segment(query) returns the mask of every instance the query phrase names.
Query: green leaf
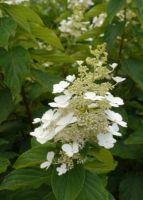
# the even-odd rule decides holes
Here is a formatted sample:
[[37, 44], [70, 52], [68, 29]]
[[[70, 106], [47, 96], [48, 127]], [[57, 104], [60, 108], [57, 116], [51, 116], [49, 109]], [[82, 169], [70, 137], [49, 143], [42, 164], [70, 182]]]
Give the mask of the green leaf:
[[[15, 191], [10, 191], [11, 193], [12, 194], [8, 195], [12, 197], [12, 200], [43, 200], [43, 197], [48, 194], [51, 189], [46, 185], [45, 184], [41, 185], [39, 188], [33, 189], [19, 189]], [[53, 199], [49, 199], [47, 200], [51, 200]]]
[[0, 53], [0, 64], [3, 68], [4, 72], [4, 79], [5, 83], [10, 89], [13, 95], [14, 99], [17, 99], [19, 94], [21, 90], [22, 82], [23, 84], [24, 79], [28, 74], [29, 73], [30, 59], [28, 51], [21, 47], [15, 47], [11, 49], [9, 49], [9, 51], [5, 51], [1, 50]]
[[4, 46], [8, 44], [8, 41], [11, 35], [14, 35], [17, 25], [16, 23], [12, 18], [8, 17], [2, 17], [4, 18], [0, 18], [0, 46]]
[[50, 62], [58, 64], [69, 63], [73, 63], [75, 62], [74, 58], [70, 55], [57, 51], [58, 52], [53, 52], [49, 51], [51, 52], [44, 50], [32, 50], [31, 53], [31, 57], [38, 62], [43, 62], [41, 63]]
[[83, 186], [85, 177], [85, 173], [84, 169], [80, 166], [79, 165], [73, 168], [73, 169], [69, 171], [65, 174], [59, 177], [56, 170], [53, 171], [52, 178], [52, 185], [53, 191], [55, 195], [57, 200], [75, 200], [76, 198], [79, 194]]
[[39, 39], [46, 43], [54, 46], [62, 50], [63, 50], [63, 47], [60, 41], [60, 40], [54, 32], [54, 31], [46, 27], [37, 25], [38, 24], [31, 24], [31, 31], [35, 38]]
[[50, 179], [50, 171], [42, 170], [39, 168], [37, 169], [21, 169], [12, 171], [11, 173], [7, 175], [3, 181], [0, 186], [0, 190], [5, 190], [3, 189], [11, 190], [15, 190], [21, 188], [36, 188], [40, 186], [40, 185], [44, 183], [48, 183]]
[[113, 147], [115, 148], [111, 149], [112, 154], [121, 158], [126, 159], [142, 159], [143, 157], [143, 145], [134, 145], [136, 144], [132, 145], [134, 144], [127, 145], [121, 142], [119, 142]]
[[135, 0], [135, 2], [134, 2], [136, 7], [137, 15], [142, 25], [143, 25], [143, 0]]
[[46, 89], [47, 87], [47, 91], [52, 91], [53, 87], [53, 83], [54, 84], [60, 81], [61, 79], [61, 78], [59, 74], [56, 74], [52, 72], [52, 73], [36, 69], [33, 69], [32, 72], [31, 72], [36, 81]]
[[93, 7], [87, 12], [85, 14], [85, 19], [88, 20], [96, 16], [97, 16], [103, 12], [105, 12], [106, 11], [107, 3], [101, 3], [99, 4], [98, 4]]
[[56, 199], [53, 193], [51, 192], [50, 194], [45, 196], [42, 200], [56, 200]]
[[96, 174], [91, 173], [87, 171], [86, 171], [84, 184], [82, 190], [80, 194], [77, 198], [76, 200], [109, 200], [109, 195], [105, 188], [104, 187], [101, 180], [100, 179]]
[[98, 150], [96, 149], [92, 149], [88, 154], [90, 157], [91, 155], [91, 160], [88, 161], [84, 164], [85, 168], [93, 172], [96, 172], [97, 174], [106, 173], [110, 171], [114, 170], [117, 164], [114, 160], [112, 155], [109, 150], [103, 149]]
[[6, 171], [8, 166], [10, 165], [10, 163], [8, 159], [6, 158], [4, 158], [0, 157], [0, 173], [2, 173]]
[[8, 115], [10, 114], [13, 109], [12, 97], [9, 90], [7, 89], [3, 89], [1, 90], [0, 91], [0, 112], [1, 110], [0, 115], [0, 123], [7, 119]]
[[143, 127], [139, 127], [139, 128], [129, 135], [129, 137], [125, 140], [125, 144], [143, 144]]
[[117, 13], [119, 11], [123, 8], [126, 2], [126, 0], [110, 0], [107, 8], [107, 11], [109, 23], [111, 23], [114, 17]]
[[48, 152], [49, 151], [53, 150], [55, 147], [55, 145], [51, 144], [42, 144], [44, 145], [40, 145], [36, 146], [20, 155], [16, 161], [13, 167], [16, 169], [20, 169], [22, 168], [34, 166], [39, 165], [44, 161], [46, 160], [46, 156]]
[[122, 63], [122, 68], [127, 75], [137, 84], [140, 88], [141, 89], [143, 90], [143, 62], [139, 60], [133, 59], [126, 59], [128, 60], [124, 60]]
[[119, 190], [120, 192], [120, 200], [139, 200], [143, 199], [143, 174], [141, 173], [129, 173], [129, 175], [128, 173], [122, 181], [121, 181]]
[[31, 8], [20, 5], [15, 5], [1, 4], [0, 7], [4, 10], [10, 15], [11, 15], [16, 22], [23, 28], [27, 31], [30, 32], [31, 32], [30, 26], [29, 22], [36, 23], [36, 24], [43, 25], [43, 23], [41, 19]]
[[107, 44], [107, 46], [110, 51], [112, 50], [114, 45], [116, 41], [117, 36], [121, 36], [123, 34], [124, 28], [124, 23], [120, 22], [122, 23], [110, 24], [105, 31], [105, 40]]
[[8, 144], [9, 142], [8, 141], [4, 139], [0, 139], [0, 145]]

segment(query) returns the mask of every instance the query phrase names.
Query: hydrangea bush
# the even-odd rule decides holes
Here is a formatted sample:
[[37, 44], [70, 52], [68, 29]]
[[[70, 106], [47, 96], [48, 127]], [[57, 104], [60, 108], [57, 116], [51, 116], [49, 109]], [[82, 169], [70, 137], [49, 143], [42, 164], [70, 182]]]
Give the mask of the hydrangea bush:
[[0, 0], [0, 7], [0, 126], [0, 199], [5, 200], [122, 200], [141, 200], [143, 196], [142, 186], [143, 182], [142, 170], [143, 166], [143, 141], [142, 137], [143, 127], [143, 63], [142, 53], [143, 45], [142, 35], [143, 31], [143, 0], [137, 0], [32, 0]]

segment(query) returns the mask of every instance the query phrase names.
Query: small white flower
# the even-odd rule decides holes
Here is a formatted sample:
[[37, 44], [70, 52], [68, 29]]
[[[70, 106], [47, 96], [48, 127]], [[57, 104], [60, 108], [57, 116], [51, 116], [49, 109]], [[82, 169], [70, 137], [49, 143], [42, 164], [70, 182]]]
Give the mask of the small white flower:
[[66, 81], [60, 81], [60, 83], [58, 84], [54, 84], [53, 87], [53, 93], [60, 93], [64, 91], [66, 87], [67, 88], [68, 87], [70, 83], [69, 83]]
[[72, 157], [74, 154], [79, 152], [79, 147], [78, 143], [74, 143], [72, 144], [64, 144], [62, 145], [62, 149], [66, 154], [68, 157]]
[[119, 97], [114, 97], [111, 93], [107, 92], [105, 97], [109, 102], [111, 106], [115, 107], [119, 107], [119, 106], [124, 104], [123, 100]]
[[41, 120], [40, 118], [39, 118], [35, 118], [33, 122], [31, 123], [36, 124], [42, 121]]
[[67, 171], [67, 167], [65, 163], [64, 162], [61, 166], [56, 168], [57, 171], [59, 176], [66, 173]]
[[96, 95], [96, 93], [94, 92], [86, 92], [84, 95], [84, 99], [87, 99], [95, 101], [96, 100], [101, 100], [105, 99], [105, 97]]
[[117, 77], [112, 77], [113, 80], [117, 83], [118, 83], [122, 82], [126, 80], [126, 78], [124, 78], [116, 76]]
[[75, 75], [68, 75], [66, 78], [67, 81], [72, 82], [75, 80]]
[[107, 14], [105, 13], [101, 13], [98, 18], [97, 15], [95, 18], [94, 16], [92, 23], [91, 28], [96, 27], [101, 27], [102, 26], [104, 22], [106, 17], [107, 17]]
[[117, 63], [113, 63], [109, 65], [113, 70], [119, 65]]
[[48, 104], [52, 107], [64, 108], [68, 106], [69, 105], [69, 101], [72, 95], [68, 94], [66, 95], [61, 95], [57, 97], [54, 98], [54, 101], [56, 101]]
[[84, 62], [85, 61], [79, 60], [76, 61], [78, 65], [82, 65]]
[[90, 37], [90, 38], [85, 39], [85, 41], [90, 41], [88, 42], [93, 41], [93, 38]]
[[111, 133], [109, 133], [103, 134], [101, 133], [97, 135], [97, 138], [99, 146], [102, 146], [106, 148], [107, 149], [113, 148], [114, 144], [116, 143], [116, 139], [114, 139]]
[[56, 111], [58, 110], [53, 110], [51, 109], [49, 110], [43, 114], [42, 118], [41, 119], [41, 120], [43, 124], [43, 128], [45, 128], [50, 125], [50, 123], [58, 118], [60, 114], [60, 113]]
[[106, 110], [105, 112], [107, 116], [107, 118], [111, 121], [116, 123], [120, 125], [120, 126], [127, 127], [127, 123], [123, 121], [122, 117], [119, 113], [115, 113], [115, 112], [110, 110]]
[[19, 3], [30, 1], [28, 0], [5, 0], [5, 3], [10, 4], [21, 4]]
[[103, 33], [98, 36], [102, 38], [103, 37], [104, 37], [105, 34]]
[[37, 128], [36, 127], [34, 131], [30, 133], [30, 135], [36, 137], [36, 139], [39, 143], [44, 144], [46, 141], [45, 136], [45, 132], [44, 132], [42, 127], [41, 126]]
[[44, 169], [42, 168], [44, 168], [48, 169], [52, 163], [53, 159], [55, 155], [56, 154], [52, 151], [50, 152], [48, 152], [47, 157], [47, 161], [43, 162], [40, 166], [40, 168]]
[[77, 120], [77, 118], [75, 117], [73, 112], [69, 113], [65, 116], [59, 119], [56, 124], [57, 126], [55, 130], [57, 132], [59, 132], [60, 131], [68, 125], [76, 122]]
[[122, 136], [120, 132], [119, 131], [119, 126], [115, 123], [113, 123], [112, 126], [107, 127], [110, 129], [108, 129], [109, 133], [111, 133], [113, 135], [118, 136]]

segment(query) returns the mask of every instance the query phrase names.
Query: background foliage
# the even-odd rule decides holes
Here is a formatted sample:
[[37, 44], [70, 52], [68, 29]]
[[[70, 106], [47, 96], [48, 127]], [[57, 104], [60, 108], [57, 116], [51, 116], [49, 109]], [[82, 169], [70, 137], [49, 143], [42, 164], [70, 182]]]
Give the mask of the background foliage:
[[[16, 5], [0, 4], [0, 170], [1, 176], [0, 195], [0, 199], [5, 200], [68, 200], [137, 200], [143, 199], [143, 89], [143, 0], [125, 1], [127, 0], [110, 0], [109, 2], [102, 0], [95, 0], [95, 6], [86, 12], [85, 17], [88, 20], [102, 12], [107, 12], [108, 16], [103, 26], [87, 32], [75, 41], [67, 41], [60, 37], [60, 33], [58, 27], [60, 21], [68, 16], [67, 5], [66, 0], [50, 0], [44, 1], [33, 0], [24, 4]], [[85, 166], [86, 170], [79, 166], [75, 169], [60, 177], [56, 175], [53, 169], [47, 171], [39, 169], [39, 164], [44, 161], [48, 150], [55, 149], [52, 144], [39, 145], [29, 136], [29, 132], [33, 129], [32, 119], [39, 116], [48, 109], [48, 103], [54, 98], [51, 93], [52, 85], [63, 79], [67, 74], [76, 73], [76, 69], [71, 65], [77, 60], [86, 58], [89, 54], [88, 46], [92, 44], [84, 40], [90, 37], [93, 37], [92, 45], [95, 46], [106, 41], [109, 55], [109, 61], [120, 63], [115, 74], [127, 77], [126, 81], [116, 88], [115, 94], [122, 97], [125, 102], [125, 106], [120, 111], [128, 123], [128, 129], [123, 131], [123, 137], [117, 143], [113, 149], [109, 151], [103, 150], [99, 152], [92, 152], [95, 158], [95, 163]], [[122, 10], [124, 13], [124, 18], [120, 21], [116, 14]], [[134, 13], [133, 18], [129, 18], [129, 11]], [[104, 33], [104, 37], [100, 37], [100, 33]], [[49, 67], [44, 67], [48, 64], [52, 65]], [[112, 159], [114, 155], [116, 162]]]

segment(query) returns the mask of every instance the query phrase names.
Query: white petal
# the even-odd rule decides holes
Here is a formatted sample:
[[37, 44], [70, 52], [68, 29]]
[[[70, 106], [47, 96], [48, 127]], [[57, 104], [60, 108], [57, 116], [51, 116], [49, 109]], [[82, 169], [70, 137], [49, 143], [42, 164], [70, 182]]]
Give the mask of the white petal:
[[69, 83], [66, 81], [62, 81], [58, 84], [54, 84], [53, 87], [53, 93], [60, 93], [64, 91], [66, 87], [67, 88], [68, 87], [70, 83]]
[[96, 100], [102, 100], [106, 97], [96, 95], [96, 93], [94, 92], [86, 92], [84, 95], [84, 99], [87, 99], [95, 101]]
[[48, 104], [52, 107], [58, 107], [58, 104], [54, 102]]
[[66, 173], [67, 172], [67, 168], [65, 163], [64, 162], [61, 166], [56, 168], [57, 171], [59, 176]]
[[85, 61], [79, 60], [77, 61], [76, 61], [78, 65], [82, 65], [84, 62]]
[[61, 126], [65, 126], [69, 124], [74, 123], [78, 120], [76, 119], [78, 118], [74, 117], [74, 113], [70, 112], [72, 113], [70, 113], [63, 117], [59, 119], [59, 122], [58, 120], [57, 125]]
[[119, 107], [119, 106], [124, 104], [123, 100], [119, 97], [114, 97], [111, 93], [107, 92], [105, 96], [105, 97], [109, 102], [111, 106], [115, 107]]
[[123, 127], [127, 127], [127, 123], [123, 121], [121, 121], [117, 123], [119, 124], [119, 125]]
[[119, 65], [117, 63], [112, 63], [114, 64], [110, 64], [110, 66], [113, 70]]
[[98, 144], [101, 146], [102, 146], [108, 149], [112, 148], [114, 145], [114, 143], [117, 141], [113, 138], [112, 134], [108, 133], [104, 134], [101, 133], [97, 135]]
[[41, 122], [41, 119], [39, 118], [35, 118], [33, 122], [31, 123], [35, 124]]
[[126, 80], [126, 78], [124, 78], [116, 76], [117, 77], [112, 77], [113, 80], [118, 83], [122, 82]]
[[67, 156], [72, 157], [74, 153], [73, 152], [72, 146], [69, 144], [64, 144], [63, 146], [62, 144], [62, 149], [66, 154]]
[[55, 154], [52, 150], [51, 152], [48, 152], [47, 156], [47, 160], [51, 162], [52, 162], [53, 158], [54, 158]]
[[44, 169], [43, 168], [49, 169], [48, 168], [50, 167], [51, 163], [52, 162], [45, 161], [47, 162], [43, 162], [40, 166], [40, 168]]
[[67, 81], [72, 82], [75, 80], [75, 75], [68, 75], [66, 78]]

